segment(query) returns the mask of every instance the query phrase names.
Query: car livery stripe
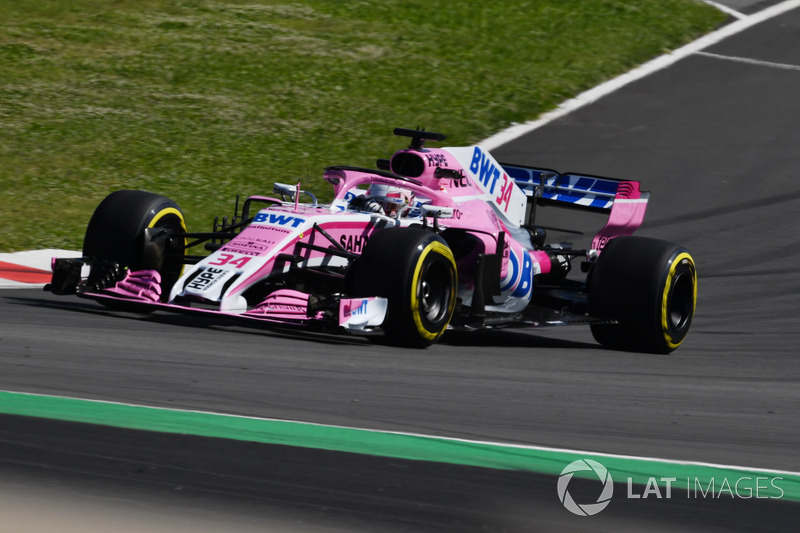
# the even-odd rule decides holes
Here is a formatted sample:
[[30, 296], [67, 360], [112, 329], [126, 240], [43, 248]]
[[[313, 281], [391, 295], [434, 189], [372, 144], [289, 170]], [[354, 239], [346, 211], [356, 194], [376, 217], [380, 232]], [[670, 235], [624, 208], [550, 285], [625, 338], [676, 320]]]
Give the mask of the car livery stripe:
[[[663, 478], [696, 479], [705, 487], [714, 479], [718, 486], [723, 479], [752, 479], [752, 487], [739, 486], [739, 491], [749, 487], [755, 491], [758, 476], [762, 478], [761, 495], [777, 499], [800, 502], [800, 472], [794, 472], [718, 464], [621, 455], [519, 444], [461, 439], [439, 436], [319, 424], [297, 421], [250, 417], [212, 412], [182, 410], [112, 402], [7, 391], [0, 391], [0, 413], [140, 430], [310, 448], [378, 456], [507, 470], [522, 470], [558, 476], [566, 465], [577, 459], [593, 459], [602, 463], [616, 480], [631, 479], [631, 484], [648, 485], [653, 478], [664, 488]], [[766, 475], [776, 479], [780, 492], [771, 486], [764, 489], [763, 479]], [[671, 489], [679, 490], [677, 483]]]

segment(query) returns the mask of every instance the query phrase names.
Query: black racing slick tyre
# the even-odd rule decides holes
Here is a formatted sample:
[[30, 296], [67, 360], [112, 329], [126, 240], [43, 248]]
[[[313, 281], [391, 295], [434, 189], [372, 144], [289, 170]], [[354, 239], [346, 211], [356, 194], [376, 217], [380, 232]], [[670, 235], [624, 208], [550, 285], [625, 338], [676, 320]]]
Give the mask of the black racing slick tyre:
[[593, 337], [604, 347], [621, 350], [665, 354], [672, 352], [682, 343], [690, 328], [697, 301], [697, 277], [694, 259], [686, 249], [674, 243], [644, 237], [617, 237], [607, 243], [593, 267], [589, 279], [589, 314], [594, 318], [608, 319], [617, 323], [591, 325]]
[[181, 235], [186, 233], [186, 223], [180, 207], [170, 199], [153, 193], [136, 190], [121, 190], [109, 194], [96, 208], [87, 227], [83, 247], [83, 256], [92, 258], [115, 261], [121, 266], [136, 270], [152, 269], [158, 271], [162, 278], [162, 294], [167, 293], [182, 273], [185, 239]]
[[443, 239], [433, 232], [417, 228], [389, 228], [378, 232], [372, 236], [349, 276], [353, 294], [357, 296], [379, 296], [388, 298], [388, 313], [384, 323], [385, 343], [395, 346], [423, 348], [435, 343], [445, 331], [454, 313], [457, 295], [457, 273], [454, 255]]

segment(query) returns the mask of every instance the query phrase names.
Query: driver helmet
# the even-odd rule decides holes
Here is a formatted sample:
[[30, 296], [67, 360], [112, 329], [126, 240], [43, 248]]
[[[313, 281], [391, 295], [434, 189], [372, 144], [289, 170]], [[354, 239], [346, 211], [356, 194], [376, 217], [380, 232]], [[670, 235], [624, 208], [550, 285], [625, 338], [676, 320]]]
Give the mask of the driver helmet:
[[380, 184], [372, 184], [369, 188], [366, 196], [379, 202], [385, 215], [396, 218], [402, 215], [409, 208], [413, 205], [414, 199], [414, 195], [409, 190], [399, 187]]

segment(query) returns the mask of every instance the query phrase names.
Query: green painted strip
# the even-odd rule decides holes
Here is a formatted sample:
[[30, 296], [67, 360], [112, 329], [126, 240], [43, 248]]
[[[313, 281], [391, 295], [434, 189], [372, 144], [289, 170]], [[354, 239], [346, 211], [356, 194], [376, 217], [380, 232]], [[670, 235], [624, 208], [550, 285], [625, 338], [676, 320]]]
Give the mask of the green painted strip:
[[[606, 467], [616, 482], [631, 480], [629, 491], [634, 495], [656, 497], [656, 492], [666, 497], [666, 486], [671, 485], [672, 497], [720, 498], [737, 497], [767, 498], [800, 501], [800, 474], [739, 467], [682, 462], [497, 443], [470, 441], [442, 437], [389, 432], [287, 421], [252, 418], [214, 413], [178, 410], [78, 399], [0, 391], [0, 413], [103, 425], [122, 428], [284, 445], [416, 460], [420, 460], [497, 469], [522, 470], [559, 476], [567, 464], [580, 459], [593, 459]], [[592, 472], [577, 472], [575, 476], [592, 477]]]

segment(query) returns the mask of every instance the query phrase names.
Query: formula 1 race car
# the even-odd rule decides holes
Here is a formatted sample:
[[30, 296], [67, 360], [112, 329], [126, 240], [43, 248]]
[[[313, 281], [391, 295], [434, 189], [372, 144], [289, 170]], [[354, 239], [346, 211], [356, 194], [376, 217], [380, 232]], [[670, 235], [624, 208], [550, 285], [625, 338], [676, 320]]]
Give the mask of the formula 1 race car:
[[[51, 292], [92, 298], [112, 307], [140, 311], [163, 310], [231, 316], [255, 322], [369, 336], [373, 340], [396, 346], [425, 347], [437, 341], [447, 329], [469, 331], [485, 328], [588, 324], [597, 342], [612, 349], [668, 353], [679, 346], [689, 330], [696, 303], [696, 268], [690, 252], [676, 244], [632, 235], [643, 219], [649, 195], [635, 182], [499, 163], [482, 147], [426, 148], [424, 142], [445, 140], [439, 133], [397, 128], [394, 134], [411, 138], [410, 146], [377, 163], [377, 169], [342, 166], [326, 167], [323, 178], [333, 186], [333, 201], [323, 205], [298, 185], [274, 184], [273, 197], [249, 196], [230, 218], [215, 218], [211, 233], [189, 233], [181, 209], [170, 199], [145, 191], [121, 190], [108, 195], [96, 209], [87, 227], [81, 259], [54, 259]], [[607, 221], [584, 250], [563, 243], [547, 243], [547, 230], [537, 223], [537, 209], [552, 206], [602, 213]], [[188, 255], [189, 250], [204, 244], [205, 254]]]

